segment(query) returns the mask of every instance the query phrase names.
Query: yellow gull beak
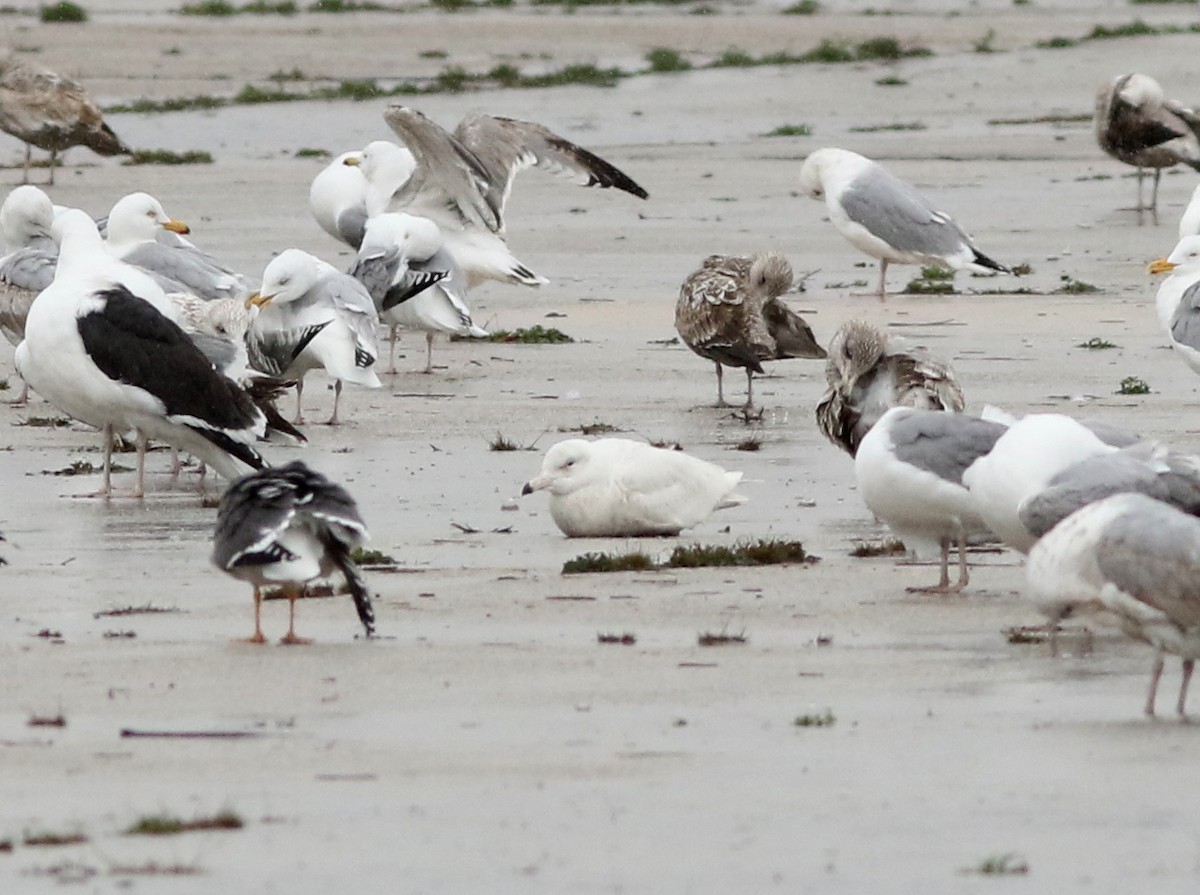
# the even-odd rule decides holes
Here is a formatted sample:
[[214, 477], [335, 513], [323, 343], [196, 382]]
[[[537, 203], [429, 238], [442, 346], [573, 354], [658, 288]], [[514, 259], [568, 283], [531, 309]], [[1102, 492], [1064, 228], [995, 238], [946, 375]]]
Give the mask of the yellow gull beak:
[[164, 229], [177, 234], [184, 235], [190, 234], [190, 228], [186, 223], [174, 219], [170, 219], [161, 225]]
[[257, 307], [261, 308], [270, 302], [274, 296], [270, 295], [264, 296], [259, 292], [255, 292], [245, 300], [245, 307], [248, 311], [252, 307]]
[[1156, 275], [1170, 272], [1177, 266], [1164, 257], [1152, 261], [1148, 266], [1148, 273]]
[[362, 161], [360, 156], [353, 155], [346, 158], [343, 162], [344, 165], [349, 166], [361, 166]]

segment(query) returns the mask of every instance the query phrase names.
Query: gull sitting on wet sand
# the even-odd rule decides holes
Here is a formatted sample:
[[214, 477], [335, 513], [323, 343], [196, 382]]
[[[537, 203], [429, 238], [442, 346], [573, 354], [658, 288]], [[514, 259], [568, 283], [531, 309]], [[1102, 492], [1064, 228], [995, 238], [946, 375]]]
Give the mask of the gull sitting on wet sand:
[[961, 412], [965, 406], [963, 392], [949, 365], [931, 357], [923, 350], [862, 320], [849, 320], [841, 326], [829, 344], [826, 374], [828, 389], [816, 409], [817, 426], [828, 439], [853, 457], [866, 434], [885, 412], [893, 406], [905, 406], [926, 410]]
[[1200, 521], [1165, 503], [1141, 494], [1120, 494], [1090, 504], [1063, 520], [1033, 547], [1025, 572], [1030, 595], [1053, 621], [1085, 611], [1107, 610], [1115, 615], [1125, 633], [1152, 645], [1156, 651], [1144, 713], [1153, 717], [1166, 652], [1182, 657], [1182, 675], [1175, 711], [1184, 718], [1188, 687], [1196, 658], [1200, 657]]
[[[1161, 86], [1155, 79], [1140, 73], [1120, 75], [1099, 89], [1097, 96], [1095, 115], [1095, 133], [1100, 148], [1115, 159], [1136, 167], [1138, 195], [1136, 208], [1140, 222], [1143, 211], [1150, 211], [1157, 224], [1157, 198], [1162, 169], [1182, 163], [1200, 171], [1200, 143], [1197, 132], [1200, 127], [1200, 119], [1195, 112], [1176, 101], [1167, 99]], [[1146, 167], [1153, 169], [1153, 187], [1149, 205], [1143, 202], [1142, 183]]]
[[548, 489], [552, 519], [567, 537], [626, 537], [674, 535], [703, 521], [716, 510], [744, 504], [746, 498], [735, 492], [743, 473], [731, 472], [683, 452], [626, 439], [606, 438], [596, 440], [570, 439], [557, 443], [547, 451], [539, 474], [524, 485], [522, 495]]
[[947, 213], [941, 211], [911, 185], [895, 176], [877, 163], [859, 154], [839, 148], [822, 148], [810, 154], [800, 170], [800, 189], [811, 198], [824, 200], [834, 227], [858, 249], [880, 260], [880, 276], [877, 294], [882, 299], [886, 294], [886, 274], [889, 263], [944, 265], [956, 271], [965, 269], [981, 273], [1011, 272], [1008, 268], [981, 253], [970, 238]]
[[260, 309], [248, 332], [247, 345], [252, 368], [271, 375], [297, 380], [297, 411], [294, 422], [303, 423], [302, 403], [303, 377], [310, 369], [323, 368], [334, 381], [335, 399], [328, 425], [337, 425], [342, 383], [349, 382], [368, 388], [378, 388], [382, 385], [373, 367], [378, 356], [378, 315], [371, 297], [358, 281], [306, 252], [294, 248], [283, 251], [264, 268], [260, 290], [248, 298], [246, 304]]
[[538, 286], [548, 281], [514, 258], [505, 241], [504, 211], [515, 173], [530, 166], [573, 174], [586, 186], [612, 187], [644, 199], [648, 193], [619, 169], [592, 153], [536, 123], [480, 114], [465, 117], [451, 135], [420, 112], [399, 104], [390, 104], [383, 117], [414, 157], [415, 167], [411, 175], [379, 211], [401, 211], [432, 219], [443, 232], [446, 248], [467, 274], [469, 289], [488, 278], [519, 285]]
[[675, 328], [685, 343], [697, 354], [715, 362], [718, 389], [717, 406], [726, 406], [723, 394], [723, 365], [746, 369], [747, 395], [745, 410], [753, 409], [752, 389], [753, 373], [763, 374], [762, 361], [792, 358], [822, 358], [826, 356], [808, 324], [780, 299], [792, 287], [793, 275], [790, 263], [781, 254], [771, 252], [745, 256], [710, 255], [682, 284], [675, 311]]
[[[991, 449], [1006, 429], [1004, 425], [961, 414], [895, 407], [889, 409], [861, 440], [855, 459], [855, 470], [860, 494], [869, 509], [903, 540], [910, 552], [920, 553], [933, 543], [940, 549], [940, 575], [938, 585], [908, 590], [937, 593], [958, 592], [970, 582], [965, 550], [968, 535], [987, 531], [972, 495], [963, 482], [965, 472]], [[959, 547], [959, 576], [956, 585], [949, 582], [949, 555], [952, 542]]]

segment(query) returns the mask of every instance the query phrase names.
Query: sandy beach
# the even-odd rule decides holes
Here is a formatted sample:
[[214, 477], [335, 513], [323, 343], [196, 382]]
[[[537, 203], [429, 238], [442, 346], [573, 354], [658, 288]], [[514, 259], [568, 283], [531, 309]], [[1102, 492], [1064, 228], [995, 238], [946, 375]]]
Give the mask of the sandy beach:
[[[40, 25], [31, 14], [0, 17], [6, 43], [79, 80], [104, 104], [235, 92], [296, 68], [312, 79], [430, 77], [451, 64], [475, 73], [505, 62], [533, 71], [583, 63], [639, 70], [655, 46], [681, 51], [696, 70], [623, 78], [614, 86], [429, 93], [410, 103], [448, 127], [473, 110], [536, 120], [601, 154], [648, 189], [650, 200], [581, 189], [537, 170], [520, 174], [508, 210], [510, 245], [552, 284], [537, 290], [485, 285], [470, 295], [476, 320], [495, 329], [553, 325], [577, 340], [564, 346], [438, 342], [435, 373], [423, 376], [424, 338], [406, 333], [399, 368], [378, 391], [347, 390], [343, 427], [308, 426], [306, 448], [266, 447], [272, 463], [299, 457], [349, 488], [392, 570], [369, 572], [381, 637], [364, 641], [348, 597], [303, 601], [297, 627], [314, 646], [282, 648], [286, 604], [265, 604], [266, 647], [234, 642], [252, 631], [251, 591], [209, 564], [215, 509], [200, 505], [191, 472], [172, 482], [167, 452], [152, 453], [146, 500], [80, 500], [98, 477], [52, 475], [78, 461], [99, 462], [97, 435], [84, 427], [31, 425], [57, 412], [36, 397], [26, 409], [0, 404], [1, 533], [0, 841], [0, 890], [227, 892], [596, 893], [865, 892], [1194, 892], [1200, 878], [1200, 840], [1187, 793], [1200, 781], [1194, 728], [1170, 717], [1180, 665], [1168, 662], [1156, 722], [1141, 716], [1152, 651], [1100, 628], [1052, 658], [1044, 645], [1008, 643], [1004, 629], [1042, 621], [1023, 599], [1020, 555], [977, 551], [969, 590], [951, 597], [905, 593], [937, 579], [934, 565], [851, 557], [854, 544], [886, 537], [855, 491], [853, 462], [821, 437], [812, 415], [825, 383], [820, 361], [779, 361], [754, 386], [765, 415], [752, 424], [714, 407], [713, 367], [670, 339], [678, 284], [708, 254], [778, 249], [805, 275], [805, 291], [788, 297], [825, 343], [844, 319], [864, 316], [952, 360], [973, 412], [990, 403], [1016, 413], [1058, 410], [1131, 428], [1181, 449], [1196, 449], [1196, 381], [1159, 332], [1146, 263], [1169, 252], [1197, 175], [1173, 170], [1162, 178], [1159, 225], [1137, 226], [1132, 171], [1099, 152], [1088, 120], [1097, 87], [1123, 71], [1144, 70], [1185, 101], [1194, 81], [1195, 34], [1148, 35], [1040, 49], [1036, 43], [1141, 19], [1159, 28], [1195, 19], [1190, 7], [1068, 3], [894, 4], [879, 16], [854, 3], [799, 17], [762, 2], [700, 16], [662, 6], [603, 8], [185, 17], [127, 0], [79, 25]], [[51, 197], [100, 215], [122, 194], [143, 188], [190, 225], [195, 243], [255, 277], [275, 252], [296, 245], [343, 267], [351, 258], [307, 214], [308, 184], [325, 162], [300, 150], [338, 152], [391, 136], [376, 100], [235, 105], [216, 110], [112, 115], [109, 122], [131, 146], [211, 153], [212, 165], [130, 167], [71, 149]], [[564, 539], [540, 495], [517, 498], [549, 444], [600, 422], [630, 437], [677, 441], [693, 454], [745, 473], [746, 502], [671, 540]], [[1021, 279], [957, 277], [958, 295], [861, 297], [878, 273], [796, 189], [801, 160], [819, 146], [844, 146], [879, 160], [942, 204], [994, 259], [1033, 268]], [[562, 576], [562, 562], [592, 550], [666, 553], [677, 543], [728, 543], [761, 536], [800, 540], [821, 561], [807, 566]], [[933, 52], [901, 61], [704, 69], [730, 46], [758, 55], [886, 36]], [[228, 809], [243, 827], [150, 838], [125, 832], [147, 814], [196, 819]], [[312, 373], [304, 406], [313, 421], [328, 416], [333, 393]], [[0, 181], [18, 182], [21, 144], [2, 138]], [[81, 834], [88, 841], [57, 847], [26, 844], [40, 834]], [[703, 632], [744, 633], [742, 645], [699, 647]], [[1147, 381], [1149, 395], [1115, 394], [1128, 375]], [[15, 396], [11, 346], [2, 344], [0, 369]], [[810, 136], [764, 137], [783, 125], [807, 125]], [[900, 290], [917, 270], [893, 266], [888, 284]], [[497, 433], [531, 450], [492, 451]], [[636, 644], [600, 644], [597, 635], [627, 633]], [[1077, 346], [1095, 337], [1118, 346], [1101, 352]], [[1071, 281], [1095, 285], [1089, 294], [1058, 291]], [[29, 726], [60, 714], [66, 726]]]

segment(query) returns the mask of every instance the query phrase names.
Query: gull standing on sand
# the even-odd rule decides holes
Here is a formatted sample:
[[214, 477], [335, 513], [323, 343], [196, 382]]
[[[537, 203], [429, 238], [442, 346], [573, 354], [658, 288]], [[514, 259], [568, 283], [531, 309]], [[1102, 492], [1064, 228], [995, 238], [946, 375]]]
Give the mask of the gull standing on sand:
[[1046, 489], [1056, 475], [1083, 460], [1115, 452], [1139, 441], [1136, 436], [1111, 427], [1083, 423], [1063, 414], [1030, 414], [1013, 423], [989, 452], [964, 473], [963, 480], [973, 495], [977, 511], [988, 528], [1011, 548], [1026, 554], [1038, 538], [1022, 521], [1020, 513], [1023, 502]]
[[[1097, 95], [1095, 117], [1096, 138], [1101, 149], [1112, 157], [1137, 168], [1138, 196], [1136, 210], [1140, 219], [1143, 211], [1150, 210], [1157, 224], [1157, 198], [1162, 169], [1182, 163], [1200, 171], [1200, 141], [1198, 137], [1200, 118], [1192, 110], [1173, 100], [1166, 99], [1163, 88], [1152, 78], [1139, 72], [1119, 76], [1100, 88]], [[1146, 168], [1154, 169], [1151, 204], [1144, 204], [1142, 194], [1143, 175]]]
[[191, 453], [229, 479], [265, 464], [251, 444], [264, 433], [265, 419], [237, 384], [219, 374], [173, 319], [175, 311], [149, 276], [109, 256], [91, 218], [79, 210], [60, 213], [53, 228], [61, 249], [54, 282], [35, 299], [27, 320], [25, 337], [15, 354], [18, 370], [36, 392], [64, 413], [104, 431], [104, 480], [100, 496], [110, 495], [112, 436], [132, 428], [138, 432], [138, 470], [135, 497], [144, 494], [144, 459], [148, 439], [154, 438]]
[[1102, 608], [1114, 614], [1127, 635], [1151, 644], [1156, 651], [1144, 713], [1152, 717], [1166, 652], [1182, 657], [1182, 677], [1175, 711], [1185, 718], [1187, 691], [1196, 658], [1200, 657], [1200, 521], [1165, 503], [1140, 494], [1119, 494], [1089, 505], [1068, 517], [1035, 545], [1027, 563], [1028, 590], [1045, 613], [1061, 616]]
[[[994, 446], [1005, 430], [1004, 425], [960, 414], [893, 406], [865, 435], [855, 457], [855, 472], [861, 496], [869, 509], [904, 541], [909, 551], [919, 553], [932, 542], [940, 548], [940, 579], [936, 586], [909, 590], [936, 593], [958, 592], [970, 582], [966, 558], [966, 542], [968, 535], [987, 531], [972, 495], [964, 484], [965, 473]], [[953, 586], [949, 578], [949, 555], [952, 542], [959, 547], [959, 579]]]
[[367, 539], [366, 527], [349, 492], [298, 460], [288, 464], [245, 476], [234, 483], [223, 496], [218, 511], [212, 559], [216, 566], [236, 578], [253, 583], [255, 630], [248, 643], [265, 643], [261, 625], [262, 586], [282, 583], [289, 601], [289, 627], [282, 644], [306, 644], [312, 641], [297, 636], [294, 630], [295, 600], [303, 595], [306, 582], [340, 571], [344, 577], [367, 637], [374, 635], [374, 615], [370, 592], [350, 553]]
[[182, 236], [191, 232], [186, 223], [169, 217], [158, 200], [145, 192], [136, 192], [123, 197], [114, 204], [107, 218], [107, 247], [117, 257], [173, 284], [177, 290], [190, 292], [206, 300], [233, 298], [243, 299], [253, 291], [253, 287], [245, 278], [221, 264], [212, 256], [189, 244], [166, 245], [157, 238], [163, 230]]
[[0, 129], [26, 143], [23, 183], [28, 183], [32, 146], [50, 152], [49, 184], [53, 185], [58, 153], [77, 145], [84, 145], [103, 157], [131, 152], [103, 120], [101, 111], [89, 98], [78, 83], [54, 72], [25, 63], [10, 53], [0, 58]]
[[886, 411], [893, 406], [906, 406], [918, 409], [960, 412], [966, 407], [962, 389], [948, 364], [928, 356], [926, 352], [861, 320], [849, 320], [841, 326], [829, 344], [826, 374], [828, 389], [816, 409], [817, 426], [828, 439], [854, 457], [864, 436]]
[[523, 486], [523, 496], [539, 490], [549, 490], [551, 515], [558, 527], [567, 537], [613, 537], [672, 536], [705, 520], [713, 511], [743, 504], [746, 498], [735, 492], [743, 473], [729, 471], [685, 453], [626, 439], [606, 438], [592, 441], [570, 439], [557, 443], [547, 451], [539, 474]]
[[723, 394], [723, 365], [746, 369], [747, 385], [746, 411], [753, 409], [752, 389], [753, 373], [764, 374], [761, 361], [794, 358], [824, 358], [826, 353], [817, 342], [810, 326], [779, 298], [791, 288], [793, 281], [792, 266], [782, 254], [771, 252], [745, 256], [711, 255], [682, 284], [675, 310], [675, 328], [685, 343], [698, 355], [715, 363], [718, 391], [717, 406], [727, 406]]
[[1151, 262], [1148, 270], [1153, 274], [1171, 274], [1161, 283], [1156, 296], [1156, 309], [1159, 322], [1169, 338], [1172, 346], [1188, 366], [1196, 373], [1200, 373], [1200, 235], [1184, 236], [1168, 256]]
[[247, 299], [247, 306], [258, 306], [259, 313], [251, 325], [247, 341], [252, 367], [271, 375], [297, 380], [297, 412], [294, 422], [303, 423], [302, 402], [303, 378], [308, 369], [323, 368], [335, 381], [335, 399], [328, 425], [338, 425], [338, 411], [343, 381], [369, 388], [382, 387], [373, 367], [378, 356], [378, 315], [369, 293], [357, 280], [300, 249], [287, 249], [265, 266], [260, 290]]
[[504, 211], [515, 173], [532, 165], [555, 172], [564, 171], [577, 176], [586, 186], [613, 187], [644, 199], [648, 193], [617, 168], [587, 150], [534, 123], [486, 115], [470, 115], [450, 134], [418, 111], [393, 103], [383, 116], [415, 158], [415, 169], [382, 211], [402, 211], [432, 219], [443, 232], [446, 248], [468, 275], [468, 289], [489, 278], [518, 285], [536, 286], [549, 282], [514, 258], [505, 241]]
[[430, 219], [390, 211], [370, 218], [351, 274], [363, 284], [373, 299], [381, 320], [391, 328], [389, 372], [395, 372], [394, 356], [396, 327], [401, 326], [424, 331], [427, 347], [426, 373], [433, 372], [432, 349], [435, 333], [486, 338], [489, 332], [474, 323], [466, 296], [466, 278], [460, 267], [444, 248], [441, 230]]
[[835, 148], [822, 148], [810, 154], [800, 170], [800, 189], [811, 198], [824, 200], [834, 227], [858, 249], [880, 260], [879, 298], [886, 296], [886, 272], [889, 263], [946, 265], [955, 271], [965, 269], [981, 273], [1012, 272], [1007, 268], [978, 251], [970, 237], [945, 212], [941, 211], [911, 185], [893, 175], [876, 162], [851, 151]]

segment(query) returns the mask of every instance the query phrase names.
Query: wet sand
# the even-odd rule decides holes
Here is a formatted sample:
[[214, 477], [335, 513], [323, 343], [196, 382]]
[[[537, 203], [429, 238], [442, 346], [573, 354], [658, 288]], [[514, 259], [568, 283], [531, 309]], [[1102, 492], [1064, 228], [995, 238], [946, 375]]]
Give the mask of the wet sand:
[[[92, 890], [329, 892], [334, 886], [409, 892], [971, 892], [998, 884], [972, 870], [1012, 853], [1023, 891], [1194, 892], [1200, 860], [1188, 794], [1197, 784], [1194, 727], [1139, 716], [1152, 654], [1104, 631], [1053, 659], [1042, 646], [1008, 644], [1002, 629], [1040, 621], [1022, 600], [1019, 556], [979, 552], [968, 592], [948, 598], [905, 593], [936, 578], [935, 566], [849, 556], [853, 543], [885, 536], [855, 494], [852, 461], [823, 440], [812, 422], [824, 375], [817, 361], [780, 362], [754, 388], [767, 413], [753, 426], [715, 409], [712, 367], [670, 340], [677, 284], [707, 253], [780, 249], [809, 277], [792, 299], [824, 343], [846, 317], [868, 316], [952, 359], [972, 408], [1078, 412], [1192, 449], [1196, 381], [1158, 332], [1146, 262], [1169, 251], [1195, 175], [1164, 176], [1161, 226], [1136, 226], [1130, 171], [1099, 154], [1088, 122], [994, 125], [989, 120], [1088, 114], [1097, 85], [1121, 71], [1146, 70], [1186, 99], [1194, 36], [1138, 38], [1038, 51], [1032, 43], [1134, 18], [1118, 3], [1095, 15], [1069, 5], [878, 16], [782, 17], [758, 6], [714, 16], [539, 12], [385, 16], [140, 18], [132, 1], [82, 27], [0, 24], [45, 64], [79, 76], [106, 102], [229, 91], [292, 67], [331, 77], [384, 77], [457, 63], [474, 71], [527, 53], [632, 68], [653, 45], [692, 51], [807, 49], [826, 37], [898, 36], [930, 46], [934, 56], [897, 63], [699, 71], [626, 80], [616, 87], [431, 95], [413, 103], [448, 126], [473, 109], [536, 119], [598, 151], [649, 189], [651, 200], [584, 191], [536, 171], [520, 175], [507, 216], [516, 255], [553, 282], [539, 291], [488, 285], [471, 295], [477, 319], [494, 328], [556, 325], [575, 345], [438, 344], [434, 375], [422, 375], [424, 340], [406, 335], [400, 372], [378, 392], [347, 391], [345, 427], [309, 426], [306, 449], [270, 448], [276, 462], [299, 456], [349, 487], [395, 573], [371, 573], [381, 638], [362, 642], [348, 598], [304, 601], [297, 624], [312, 648], [250, 647], [251, 593], [207, 562], [214, 511], [167, 476], [167, 455], [154, 454], [147, 500], [82, 500], [98, 479], [44, 475], [98, 455], [94, 432], [22, 425], [51, 407], [0, 408], [0, 542], [5, 685], [0, 707], [0, 836], [16, 842], [0, 859], [4, 891], [38, 891], [73, 873]], [[112, 125], [134, 146], [211, 151], [215, 165], [131, 168], [71, 150], [53, 199], [98, 213], [135, 187], [154, 193], [208, 251], [256, 275], [275, 251], [297, 245], [341, 265], [349, 259], [307, 216], [307, 185], [322, 163], [294, 156], [303, 147], [338, 151], [389, 135], [377, 103], [306, 103], [115, 118]], [[747, 502], [684, 534], [681, 543], [726, 543], [755, 536], [798, 539], [822, 561], [807, 567], [561, 576], [562, 562], [590, 550], [668, 551], [676, 541], [565, 540], [538, 494], [510, 504], [562, 432], [601, 421], [635, 437], [677, 440], [693, 453], [746, 473]], [[826, 144], [874, 156], [939, 200], [995, 259], [1034, 268], [1021, 280], [959, 277], [960, 296], [861, 298], [877, 274], [824, 220], [823, 207], [794, 193], [802, 157]], [[201, 816], [230, 808], [246, 827], [155, 839], [121, 835], [141, 815]], [[83, 831], [91, 842], [64, 848], [24, 846], [23, 835]], [[312, 420], [327, 415], [333, 396], [313, 374], [304, 404]], [[240, 738], [126, 738], [122, 730], [251, 734]], [[745, 632], [746, 645], [702, 649], [700, 632]], [[197, 870], [171, 879], [113, 872], [152, 864]], [[266, 604], [267, 636], [283, 635], [286, 607]], [[1186, 21], [1186, 10], [1136, 8], [1150, 22]], [[812, 137], [764, 138], [773, 127], [803, 122]], [[1055, 294], [1067, 277], [1098, 286], [1095, 295]], [[1113, 394], [1133, 374], [1151, 384], [1145, 397]], [[100, 612], [145, 604], [171, 612], [111, 617]], [[1169, 663], [1160, 703], [1172, 704], [1179, 663]], [[797, 716], [830, 712], [832, 727], [797, 727]], [[535, 451], [490, 451], [497, 432]], [[66, 727], [27, 727], [30, 717], [62, 713]], [[597, 634], [628, 632], [636, 645], [598, 645]], [[1106, 352], [1074, 347], [1095, 336], [1119, 345]], [[990, 27], [998, 54], [972, 51]], [[763, 441], [757, 453], [733, 449], [750, 435]], [[6, 139], [0, 159], [17, 162], [21, 149]], [[971, 295], [1008, 286], [1036, 294]], [[893, 290], [915, 272], [893, 266]], [[922, 129], [857, 131], [902, 123]]]

